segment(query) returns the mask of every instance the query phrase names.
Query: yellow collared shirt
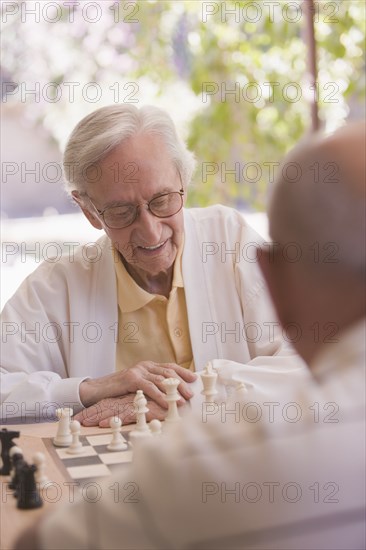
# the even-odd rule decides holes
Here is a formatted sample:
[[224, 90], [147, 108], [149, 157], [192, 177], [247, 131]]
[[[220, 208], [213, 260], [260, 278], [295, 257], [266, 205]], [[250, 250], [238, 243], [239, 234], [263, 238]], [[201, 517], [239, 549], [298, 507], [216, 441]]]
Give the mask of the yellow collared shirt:
[[172, 287], [168, 298], [162, 295], [149, 293], [143, 289], [134, 281], [125, 268], [117, 251], [115, 256], [118, 260], [115, 265], [117, 284], [118, 308], [118, 337], [116, 355], [116, 370], [121, 370], [132, 366], [139, 362], [148, 360], [158, 363], [174, 363], [194, 371], [194, 365], [188, 323], [186, 303], [182, 273], [182, 256], [184, 241], [178, 250], [174, 265]]

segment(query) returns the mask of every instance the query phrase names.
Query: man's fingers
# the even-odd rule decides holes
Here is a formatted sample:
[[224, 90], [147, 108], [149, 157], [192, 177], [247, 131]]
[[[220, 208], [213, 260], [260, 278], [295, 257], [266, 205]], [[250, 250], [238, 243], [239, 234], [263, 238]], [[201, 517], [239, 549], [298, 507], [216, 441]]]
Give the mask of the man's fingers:
[[166, 411], [162, 410], [164, 409], [159, 408], [159, 409], [153, 411], [149, 411], [146, 416], [147, 421], [149, 422], [154, 419], [157, 419], [161, 421], [164, 421], [166, 416]]
[[194, 394], [187, 384], [185, 382], [181, 382], [178, 387], [178, 390], [182, 396], [185, 400], [188, 400], [192, 398]]
[[100, 417], [96, 416], [95, 417], [83, 419], [80, 423], [85, 427], [89, 427], [98, 426], [99, 422], [99, 418]]
[[122, 420], [125, 415], [133, 416], [135, 411], [133, 402], [134, 396], [132, 393], [131, 396], [113, 399], [113, 398], [103, 400], [93, 406], [86, 408], [74, 417], [84, 426], [98, 426], [103, 421], [119, 415]]
[[163, 373], [165, 377], [172, 377], [173, 373], [171, 371], [173, 370], [184, 381], [189, 383], [195, 381], [197, 377], [195, 373], [174, 363], [163, 363], [159, 364], [155, 364], [159, 367], [164, 369]]
[[[160, 406], [154, 401], [148, 400], [147, 405], [150, 411], [146, 414], [146, 418], [148, 422], [154, 419], [164, 420], [166, 416], [166, 409], [164, 409]], [[127, 425], [136, 422], [136, 416], [135, 412], [127, 412], [118, 415], [122, 422], [122, 425]], [[99, 427], [104, 428], [108, 428], [110, 420], [114, 415], [110, 415], [99, 422]]]
[[[163, 383], [159, 380], [158, 382], [155, 375], [148, 380], [146, 379], [141, 381], [140, 389], [142, 390], [146, 397], [148, 397], [158, 404], [158, 405], [164, 409], [168, 409], [168, 402], [167, 404], [165, 389]], [[178, 402], [179, 405], [183, 404], [193, 396], [193, 392], [188, 388], [184, 382], [181, 382], [178, 387], [178, 390], [182, 396]], [[173, 377], [179, 380], [179, 377], [175, 376]]]
[[[151, 372], [151, 376], [147, 375], [145, 376], [151, 381], [165, 394], [165, 389], [163, 383], [165, 379], [171, 377], [176, 378], [181, 381], [180, 385], [178, 386], [178, 390], [184, 399], [190, 399], [194, 395], [192, 391], [186, 382], [186, 377], [181, 376], [181, 372], [184, 376], [187, 371], [183, 368], [173, 364], [162, 364], [152, 367], [148, 370]], [[195, 374], [188, 371], [192, 375], [196, 378]]]
[[165, 389], [163, 381], [170, 377], [178, 379], [180, 383], [177, 389], [181, 395], [185, 399], [183, 400], [188, 400], [193, 397], [193, 393], [188, 384], [173, 370], [173, 372], [169, 372], [170, 376], [166, 377], [159, 375], [154, 375], [154, 379], [153, 377], [152, 380], [162, 391], [165, 395]]
[[109, 417], [104, 419], [100, 421], [98, 425], [99, 425], [100, 428], [109, 428], [110, 424], [110, 418], [112, 418], [112, 416]]
[[103, 417], [103, 413], [106, 411], [102, 411], [101, 408], [93, 408], [93, 410], [91, 411], [87, 409], [83, 410], [84, 415], [83, 415], [81, 420], [80, 421], [81, 424], [86, 427], [98, 426], [99, 422]]
[[[135, 413], [130, 413], [126, 412], [126, 413], [117, 415], [122, 420], [122, 425], [127, 425], [136, 422], [136, 417]], [[103, 419], [99, 422], [99, 427], [104, 428], [109, 428], [110, 426], [110, 419], [115, 417], [116, 415], [113, 415], [113, 414]]]
[[101, 411], [100, 406], [99, 408], [97, 404], [90, 407], [84, 409], [73, 417], [73, 419], [79, 421], [81, 425], [86, 426], [94, 426], [98, 425], [97, 418]]
[[146, 398], [147, 396], [154, 401], [164, 409], [168, 409], [168, 406], [165, 393], [159, 389], [157, 385], [151, 380], [145, 379], [141, 380], [140, 388], [143, 392]]

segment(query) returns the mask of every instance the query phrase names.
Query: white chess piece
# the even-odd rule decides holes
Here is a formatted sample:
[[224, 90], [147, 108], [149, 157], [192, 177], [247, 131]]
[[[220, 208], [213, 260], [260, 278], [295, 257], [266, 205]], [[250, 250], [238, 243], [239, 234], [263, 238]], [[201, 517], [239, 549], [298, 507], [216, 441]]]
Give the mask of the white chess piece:
[[110, 420], [110, 427], [112, 431], [112, 439], [110, 443], [106, 448], [110, 451], [123, 451], [128, 448], [128, 444], [122, 435], [120, 431], [122, 424], [122, 420], [118, 417], [112, 417]]
[[72, 454], [80, 454], [86, 451], [85, 450], [85, 449], [80, 441], [80, 423], [76, 420], [74, 420], [70, 422], [70, 428], [72, 436], [72, 442], [70, 446], [66, 450], [67, 453]]
[[135, 428], [129, 434], [130, 441], [133, 443], [138, 439], [142, 439], [147, 437], [151, 437], [151, 433], [149, 428], [146, 422], [146, 414], [149, 410], [147, 406], [147, 401], [142, 391], [143, 390], [137, 390], [136, 395], [134, 399], [134, 405], [136, 412], [136, 416], [137, 420]]
[[154, 436], [158, 436], [162, 434], [162, 425], [161, 421], [157, 419], [153, 419], [149, 424], [150, 430], [152, 435]]
[[72, 437], [70, 429], [70, 424], [71, 418], [73, 414], [73, 409], [64, 407], [66, 408], [60, 408], [56, 410], [56, 414], [59, 419], [57, 430], [57, 434], [53, 440], [53, 444], [56, 446], [67, 447], [72, 443]]
[[168, 402], [168, 413], [163, 425], [169, 424], [173, 424], [181, 421], [181, 416], [180, 418], [178, 411], [177, 402], [181, 398], [177, 389], [179, 384], [180, 384], [180, 380], [173, 378], [166, 378], [162, 383], [166, 392], [166, 398]]
[[43, 489], [49, 482], [49, 480], [45, 473], [46, 462], [46, 458], [43, 452], [38, 452], [33, 455], [33, 461], [35, 465], [37, 468], [35, 474], [35, 479], [36, 483], [38, 483], [40, 488]]
[[235, 388], [234, 392], [237, 393], [244, 395], [244, 394], [248, 393], [248, 390], [244, 382], [239, 381], [238, 384]]
[[217, 379], [218, 375], [213, 369], [212, 364], [208, 362], [203, 372], [199, 373], [202, 381], [203, 389], [201, 393], [204, 397], [204, 402], [214, 402], [214, 399], [218, 392], [216, 388]]
[[[232, 405], [233, 407], [237, 406], [234, 404], [238, 402], [244, 403], [242, 402], [248, 402], [249, 399], [248, 394], [249, 390], [247, 384], [239, 380], [237, 380], [233, 376], [232, 381], [237, 385], [231, 386], [226, 388], [227, 394], [227, 403]], [[249, 385], [250, 388], [253, 385]]]

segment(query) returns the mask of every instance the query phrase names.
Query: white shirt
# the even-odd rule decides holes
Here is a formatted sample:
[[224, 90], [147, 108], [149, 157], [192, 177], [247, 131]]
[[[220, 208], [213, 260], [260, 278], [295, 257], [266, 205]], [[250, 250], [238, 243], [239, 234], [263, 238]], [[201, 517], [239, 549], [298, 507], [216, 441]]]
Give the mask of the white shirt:
[[[116, 340], [118, 317], [116, 282], [113, 261], [113, 246], [105, 235], [88, 251], [82, 246], [70, 257], [63, 257], [57, 262], [44, 262], [23, 283], [4, 308], [2, 315], [1, 392], [1, 418], [34, 416], [49, 419], [58, 406], [72, 406], [77, 413], [82, 407], [79, 395], [79, 385], [86, 377], [97, 378], [114, 372], [116, 361]], [[262, 368], [271, 376], [268, 383], [272, 387], [273, 377], [281, 388], [282, 381], [291, 378], [290, 374], [305, 376], [303, 363], [285, 343], [255, 256], [255, 247], [262, 243], [261, 237], [247, 225], [242, 216], [234, 210], [222, 206], [185, 210], [185, 245], [182, 260], [182, 267], [192, 350], [196, 370], [201, 370], [209, 360], [223, 360], [245, 364], [244, 373]], [[232, 365], [235, 371], [240, 367]]]
[[[337, 550], [365, 548], [365, 320], [342, 335], [340, 341], [332, 345], [319, 356], [313, 366], [313, 380], [281, 397], [276, 396], [281, 414], [271, 418], [262, 402], [262, 418], [254, 423], [241, 419], [238, 423], [229, 414], [223, 423], [219, 414], [213, 421], [203, 423], [199, 418], [181, 423], [176, 432], [165, 436], [158, 442], [155, 438], [136, 451], [132, 469], [101, 486], [102, 498], [96, 503], [87, 503], [84, 498], [74, 505], [68, 505], [46, 519], [41, 528], [41, 547], [48, 550], [65, 548], [142, 549], [265, 549]], [[129, 501], [130, 489], [124, 489], [127, 483], [135, 484], [134, 503]], [[120, 488], [119, 499], [115, 497], [115, 482]], [[242, 412], [248, 403], [238, 399]], [[301, 418], [295, 420], [300, 410]]]

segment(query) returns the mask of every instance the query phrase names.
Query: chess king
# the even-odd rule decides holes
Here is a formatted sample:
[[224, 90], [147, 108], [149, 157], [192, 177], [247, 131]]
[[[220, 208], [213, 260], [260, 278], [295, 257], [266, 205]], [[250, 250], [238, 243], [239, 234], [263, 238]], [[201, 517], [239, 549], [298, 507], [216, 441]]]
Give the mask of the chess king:
[[165, 378], [176, 377], [179, 381], [179, 407], [192, 397], [191, 384], [208, 360], [219, 369], [221, 380], [230, 384], [233, 374], [240, 374], [253, 385], [266, 383], [272, 392], [294, 378], [306, 375], [302, 363], [284, 339], [255, 257], [250, 252], [263, 241], [236, 210], [219, 205], [202, 208], [184, 208], [195, 165], [194, 157], [177, 134], [171, 118], [163, 110], [150, 106], [140, 108], [127, 104], [100, 108], [81, 120], [68, 139], [63, 161], [67, 191], [92, 225], [104, 234], [94, 245], [76, 247], [56, 262], [44, 262], [27, 278], [5, 306], [2, 315], [3, 338], [1, 372], [1, 418], [32, 416], [49, 418], [52, 408], [73, 407], [76, 419], [84, 425], [108, 426], [110, 418], [119, 415], [124, 424], [135, 420], [132, 403], [135, 392], [141, 388], [149, 402], [149, 418], [165, 418], [168, 407], [163, 385]]

